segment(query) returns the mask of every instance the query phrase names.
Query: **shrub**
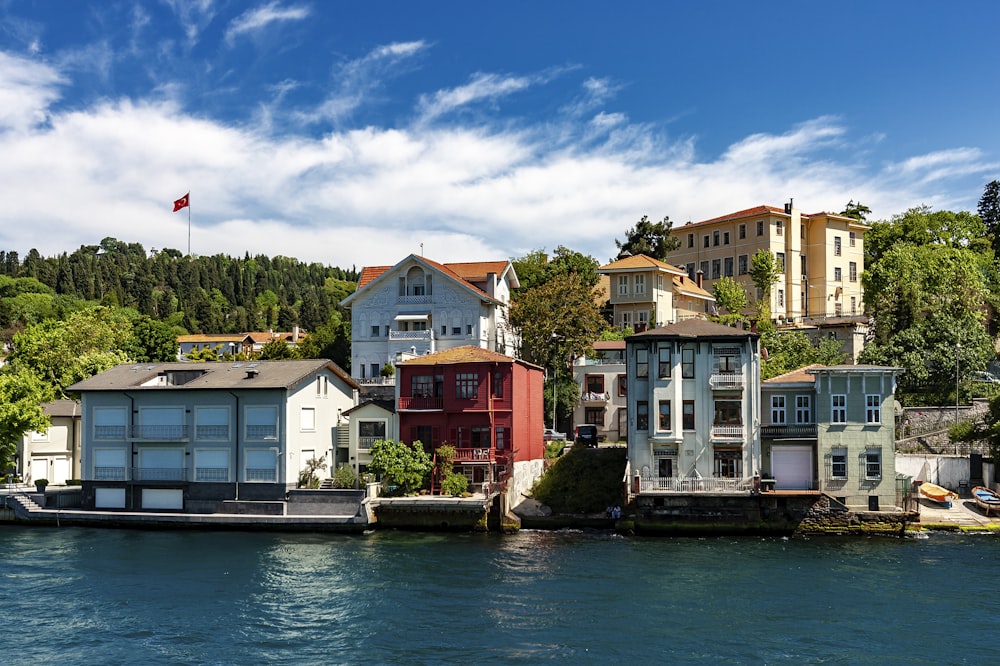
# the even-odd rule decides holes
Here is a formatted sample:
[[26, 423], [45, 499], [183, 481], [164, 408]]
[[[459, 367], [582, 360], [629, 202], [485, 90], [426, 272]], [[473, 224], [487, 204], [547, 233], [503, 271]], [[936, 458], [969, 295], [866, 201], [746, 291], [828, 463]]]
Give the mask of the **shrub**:
[[557, 458], [562, 455], [566, 445], [566, 441], [554, 440], [547, 443], [545, 448], [544, 457], [548, 459]]
[[353, 489], [357, 487], [358, 480], [358, 476], [350, 465], [343, 463], [333, 472], [333, 484], [335, 488], [342, 489]]
[[463, 474], [453, 473], [449, 473], [444, 479], [441, 485], [441, 489], [444, 494], [452, 496], [461, 496], [467, 492], [468, 488], [468, 479]]
[[299, 488], [318, 489], [320, 486], [320, 480], [317, 472], [320, 470], [326, 470], [325, 455], [318, 458], [312, 458], [307, 461], [304, 469], [300, 472], [298, 484]]

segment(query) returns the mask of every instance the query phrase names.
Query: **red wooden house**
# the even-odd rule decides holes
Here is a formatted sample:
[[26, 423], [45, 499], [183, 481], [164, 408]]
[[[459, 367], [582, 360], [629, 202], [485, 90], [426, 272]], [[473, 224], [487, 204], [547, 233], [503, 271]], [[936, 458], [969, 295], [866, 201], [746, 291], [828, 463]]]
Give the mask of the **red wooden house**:
[[401, 362], [397, 366], [397, 382], [399, 437], [404, 442], [420, 441], [432, 454], [440, 445], [448, 444], [456, 449], [454, 470], [467, 476], [472, 486], [489, 482], [502, 484], [512, 477], [518, 464], [541, 460], [544, 456], [543, 426], [543, 370], [537, 366], [476, 346], [463, 346]]

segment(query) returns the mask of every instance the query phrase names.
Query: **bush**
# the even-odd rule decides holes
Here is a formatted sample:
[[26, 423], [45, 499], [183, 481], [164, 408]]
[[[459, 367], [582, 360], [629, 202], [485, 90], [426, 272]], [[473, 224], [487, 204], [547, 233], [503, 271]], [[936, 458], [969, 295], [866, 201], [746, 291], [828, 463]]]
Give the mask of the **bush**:
[[544, 457], [547, 459], [557, 458], [562, 455], [566, 446], [566, 442], [561, 440], [554, 440], [546, 443]]
[[305, 468], [300, 472], [298, 484], [299, 488], [316, 489], [320, 488], [320, 480], [317, 472], [320, 470], [326, 470], [325, 455], [318, 458], [312, 458], [306, 462]]
[[445, 477], [441, 485], [441, 489], [444, 494], [456, 497], [461, 496], [467, 492], [468, 488], [468, 479], [463, 474], [451, 473]]
[[358, 476], [350, 465], [344, 463], [333, 472], [333, 484], [335, 488], [342, 489], [353, 489], [357, 487], [358, 480]]

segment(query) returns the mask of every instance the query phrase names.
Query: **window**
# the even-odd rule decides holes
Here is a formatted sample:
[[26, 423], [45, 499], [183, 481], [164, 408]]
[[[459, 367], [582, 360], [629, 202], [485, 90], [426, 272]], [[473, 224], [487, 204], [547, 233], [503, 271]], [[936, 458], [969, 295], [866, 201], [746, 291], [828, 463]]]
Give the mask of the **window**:
[[723, 233], [723, 245], [729, 245], [730, 243], [730, 233], [731, 232], [727, 231]]
[[456, 398], [461, 399], [478, 399], [478, 373], [458, 373], [456, 376]]
[[597, 425], [600, 429], [604, 427], [604, 422], [605, 410], [602, 406], [597, 408], [585, 408], [584, 415], [585, 423]]
[[195, 473], [194, 477], [195, 481], [206, 482], [229, 482], [229, 452], [225, 449], [195, 449], [194, 456]]
[[411, 397], [432, 397], [434, 388], [434, 378], [431, 376], [423, 376], [415, 375], [411, 377]]
[[636, 376], [641, 378], [648, 377], [648, 349], [638, 348], [636, 350]]
[[843, 424], [847, 422], [846, 411], [846, 395], [842, 394], [835, 394], [831, 396], [831, 422], [835, 424]]
[[649, 405], [648, 401], [637, 401], [636, 406], [636, 427], [638, 431], [648, 431], [649, 427]]
[[712, 279], [717, 279], [721, 277], [721, 259], [712, 259]]
[[881, 396], [877, 394], [866, 394], [866, 423], [871, 424], [880, 424], [881, 422], [880, 414], [881, 406]]
[[742, 478], [742, 455], [740, 451], [722, 450], [718, 450], [714, 452], [714, 476], [721, 478]]
[[715, 403], [715, 416], [714, 425], [742, 425], [742, 403], [737, 400], [717, 400]]
[[645, 275], [638, 274], [634, 276], [634, 293], [637, 295], [641, 295], [645, 293]]
[[685, 430], [695, 430], [695, 405], [693, 400], [685, 400], [682, 404], [682, 428]]
[[781, 252], [775, 253], [775, 258], [778, 272], [785, 273], [786, 264], [785, 263], [785, 253]]
[[870, 449], [865, 452], [865, 475], [866, 479], [870, 480], [881, 479], [881, 450], [874, 450]]
[[842, 241], [840, 236], [834, 236], [834, 256], [842, 256]]
[[314, 407], [302, 407], [300, 411], [300, 431], [307, 432], [312, 432], [316, 430], [316, 411]]
[[757, 221], [757, 236], [763, 236], [764, 234], [764, 222], [762, 219], [761, 221]]
[[831, 450], [831, 478], [836, 479], [847, 479], [847, 450], [841, 448]]
[[471, 428], [471, 447], [476, 449], [489, 448], [491, 444], [490, 436], [491, 432], [491, 427], [476, 426]]
[[504, 373], [499, 371], [493, 372], [492, 391], [493, 398], [504, 398]]
[[773, 395], [771, 398], [771, 425], [785, 425], [786, 421], [786, 409], [785, 396], [781, 395]]
[[851, 247], [855, 247], [856, 245], [856, 232], [852, 231], [850, 232], [849, 233], [849, 246]]
[[662, 399], [659, 403], [659, 422], [658, 426], [659, 430], [666, 431], [672, 430], [671, 415], [671, 402], [668, 400], [664, 401]]
[[187, 428], [185, 424], [185, 409], [178, 407], [169, 408], [140, 408], [139, 413], [139, 425], [134, 428], [134, 434], [142, 439], [165, 439], [174, 440], [181, 439], [187, 436]]
[[125, 449], [94, 449], [94, 480], [107, 480], [124, 481], [126, 478], [126, 453]]
[[799, 395], [795, 397], [796, 403], [795, 422], [800, 425], [812, 423], [811, 402], [811, 397], [808, 395]]
[[857, 315], [857, 300], [855, 296], [850, 296], [850, 305], [851, 315]]
[[738, 238], [741, 240], [746, 239], [746, 223], [741, 223], [738, 227]]
[[245, 411], [246, 417], [245, 431], [247, 440], [260, 440], [277, 439], [277, 408], [274, 406], [248, 406]]
[[199, 440], [229, 440], [229, 412], [227, 407], [195, 407], [195, 437]]
[[329, 382], [329, 378], [325, 376], [317, 376], [316, 381], [316, 397], [328, 397]]
[[504, 450], [506, 441], [505, 432], [507, 428], [499, 426], [495, 427], [495, 446], [496, 450], [500, 451]]
[[589, 393], [604, 394], [604, 375], [587, 375], [585, 378], [586, 391]]
[[473, 325], [471, 324], [467, 324], [466, 327], [466, 335], [472, 335], [473, 333]]
[[448, 328], [447, 325], [442, 325], [440, 329], [440, 332], [442, 336], [446, 336]]
[[726, 373], [730, 374], [740, 372], [741, 368], [741, 355], [738, 347], [717, 347], [712, 350], [715, 357], [716, 370], [721, 373]]
[[620, 275], [618, 278], [618, 295], [628, 295], [628, 275]]
[[700, 264], [699, 269], [703, 276], [707, 276], [709, 273], [709, 263], [706, 259], [706, 261], [701, 261]]
[[842, 282], [842, 271], [841, 267], [834, 267], [834, 281], [837, 282]]
[[720, 240], [720, 231], [718, 230], [714, 230], [713, 233], [713, 245], [715, 246], [719, 246]]
[[627, 396], [627, 375], [618, 375], [617, 382], [618, 387], [617, 390], [618, 396], [623, 397]]
[[835, 316], [839, 317], [843, 315], [843, 303], [839, 302], [836, 302], [834, 308], [835, 312]]
[[370, 363], [369, 369], [370, 371], [370, 377], [374, 378], [380, 376], [381, 366], [377, 363]]
[[738, 256], [738, 275], [744, 275], [748, 273], [748, 255], [744, 254]]
[[857, 263], [852, 261], [853, 262], [849, 262], [849, 281], [853, 282], [857, 282]]
[[775, 220], [775, 236], [783, 236], [783, 220]]
[[777, 289], [777, 305], [779, 308], [783, 308], [785, 304], [785, 294], [784, 289]]
[[245, 469], [244, 476], [246, 482], [267, 482], [274, 483], [277, 479], [277, 449], [247, 449], [245, 455]]
[[672, 356], [670, 347], [660, 347], [658, 351], [658, 362], [657, 377], [660, 379], [666, 379], [671, 377], [671, 372]]
[[375, 441], [384, 440], [386, 436], [386, 423], [383, 419], [378, 421], [360, 421], [358, 425], [358, 448], [363, 449], [369, 449], [373, 445]]
[[623, 329], [628, 328], [632, 326], [632, 313], [629, 311], [623, 311], [621, 314], [621, 328]]
[[695, 267], [695, 262], [690, 262], [686, 264], [686, 269], [689, 279], [696, 280]]
[[734, 263], [732, 257], [725, 257], [724, 260], [724, 275], [729, 277], [733, 277], [733, 271]]
[[376, 338], [380, 336], [380, 326], [378, 325], [372, 325], [371, 328], [371, 337]]
[[125, 439], [126, 431], [126, 412], [125, 408], [95, 408], [93, 413], [94, 415], [94, 439], [105, 440], [120, 440]]
[[674, 459], [669, 457], [658, 457], [657, 462], [658, 476], [661, 478], [672, 478], [674, 475], [673, 471], [674, 469]]
[[710, 236], [706, 235], [703, 238], [703, 247], [705, 248], [709, 248], [710, 246]]
[[687, 247], [690, 248], [694, 248], [695, 244], [695, 236], [692, 232], [687, 235]]
[[695, 350], [691, 347], [686, 347], [682, 349], [682, 378], [694, 378], [695, 374]]

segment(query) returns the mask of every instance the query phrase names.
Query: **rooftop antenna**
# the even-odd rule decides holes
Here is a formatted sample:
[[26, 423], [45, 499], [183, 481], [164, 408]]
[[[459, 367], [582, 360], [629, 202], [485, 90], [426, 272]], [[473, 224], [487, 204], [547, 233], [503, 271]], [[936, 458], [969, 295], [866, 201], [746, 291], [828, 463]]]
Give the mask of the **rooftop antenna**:
[[420, 255], [423, 256], [424, 250], [424, 245], [421, 241], [420, 246]]

